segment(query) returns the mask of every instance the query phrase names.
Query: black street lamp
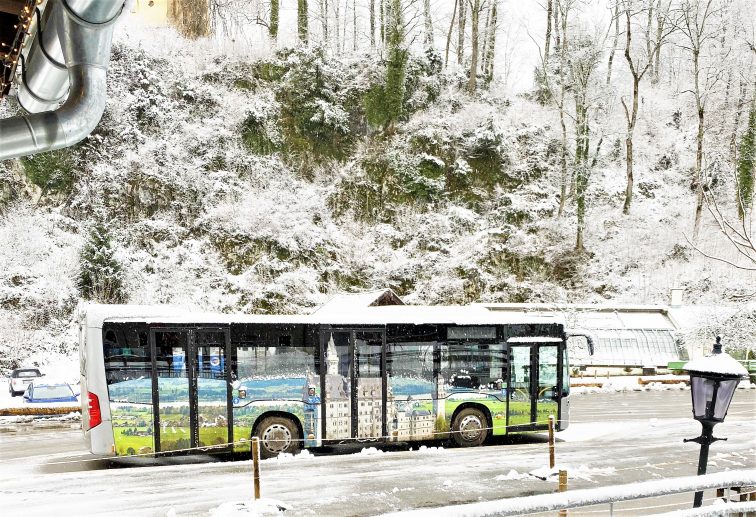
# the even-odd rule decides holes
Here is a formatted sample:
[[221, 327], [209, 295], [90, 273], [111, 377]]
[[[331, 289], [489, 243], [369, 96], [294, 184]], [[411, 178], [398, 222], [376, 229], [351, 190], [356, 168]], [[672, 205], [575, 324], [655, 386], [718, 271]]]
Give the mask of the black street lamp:
[[[724, 421], [733, 396], [739, 382], [748, 375], [747, 370], [728, 354], [722, 352], [721, 336], [717, 336], [713, 351], [711, 355], [693, 360], [686, 364], [682, 369], [689, 372], [694, 419], [698, 420], [702, 426], [701, 436], [693, 439], [684, 439], [684, 442], [695, 442], [701, 445], [698, 468], [698, 475], [705, 475], [708, 459], [709, 445], [715, 441], [727, 439], [714, 437], [712, 433], [715, 425]], [[694, 507], [700, 507], [703, 499], [703, 490], [695, 493]]]

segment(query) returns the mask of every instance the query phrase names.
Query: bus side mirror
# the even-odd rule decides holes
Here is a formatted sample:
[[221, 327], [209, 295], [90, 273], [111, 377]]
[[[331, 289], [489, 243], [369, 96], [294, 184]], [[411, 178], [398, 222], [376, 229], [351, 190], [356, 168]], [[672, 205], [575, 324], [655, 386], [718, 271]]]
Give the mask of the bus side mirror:
[[595, 343], [593, 335], [590, 331], [584, 330], [573, 329], [565, 332], [566, 339], [573, 337], [584, 337], [586, 340], [588, 351], [588, 356], [593, 356], [595, 352]]

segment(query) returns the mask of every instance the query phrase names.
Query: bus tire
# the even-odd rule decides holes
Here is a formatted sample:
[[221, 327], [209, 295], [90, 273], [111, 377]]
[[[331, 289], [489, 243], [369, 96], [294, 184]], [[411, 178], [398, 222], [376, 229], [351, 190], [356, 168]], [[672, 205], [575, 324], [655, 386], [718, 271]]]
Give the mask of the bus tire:
[[460, 447], [468, 447], [479, 446], [484, 442], [488, 435], [488, 425], [486, 417], [482, 411], [476, 408], [468, 407], [459, 411], [453, 420], [451, 428], [453, 441]]
[[255, 435], [260, 439], [260, 454], [262, 459], [275, 457], [282, 453], [294, 454], [301, 448], [301, 439], [297, 425], [289, 418], [278, 416], [270, 416], [263, 419], [257, 428]]

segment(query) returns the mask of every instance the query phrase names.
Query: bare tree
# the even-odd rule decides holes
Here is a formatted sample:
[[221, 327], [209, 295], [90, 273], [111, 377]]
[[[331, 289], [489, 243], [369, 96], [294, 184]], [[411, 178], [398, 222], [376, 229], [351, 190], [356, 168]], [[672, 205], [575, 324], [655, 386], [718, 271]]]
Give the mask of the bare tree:
[[487, 31], [486, 44], [483, 59], [483, 68], [482, 70], [485, 83], [490, 84], [493, 79], [494, 64], [495, 58], [496, 35], [498, 26], [498, 0], [492, 0], [492, 5], [490, 9], [490, 13]]
[[464, 2], [464, 0], [455, 0], [453, 11], [449, 28], [447, 35], [445, 51], [445, 66], [447, 66], [449, 61], [449, 52], [452, 36], [454, 26], [456, 21], [458, 5], [460, 1]]
[[384, 46], [386, 43], [386, 0], [381, 0], [380, 7], [380, 27], [381, 41]]
[[698, 121], [696, 137], [696, 157], [694, 175], [694, 179], [696, 186], [696, 204], [693, 233], [693, 242], [697, 241], [700, 229], [703, 210], [706, 181], [703, 175], [705, 120], [706, 108], [709, 94], [721, 77], [721, 70], [711, 59], [707, 65], [702, 61], [706, 58], [701, 54], [708, 52], [718, 33], [712, 19], [720, 12], [720, 7], [712, 0], [684, 0], [679, 7], [679, 30], [684, 37], [683, 48], [690, 52], [692, 67], [693, 89], [687, 91], [694, 96]]
[[669, 16], [669, 12], [671, 5], [671, 0], [658, 0], [656, 7], [656, 30], [654, 50], [654, 63], [652, 67], [652, 83], [656, 84], [659, 80], [660, 70], [661, 50], [664, 43], [665, 26]]
[[466, 4], [468, 0], [459, 0], [458, 32], [457, 57], [458, 65], [463, 65], [464, 59], [464, 48], [466, 24]]
[[574, 39], [573, 47], [570, 51], [569, 68], [569, 76], [570, 89], [575, 105], [574, 123], [575, 127], [575, 141], [576, 145], [574, 159], [575, 193], [577, 226], [575, 250], [582, 253], [585, 249], [584, 239], [586, 215], [586, 194], [592, 170], [595, 166], [599, 155], [603, 137], [599, 139], [592, 159], [590, 149], [591, 123], [590, 113], [593, 104], [598, 97], [597, 87], [594, 76], [601, 58], [601, 47], [599, 43], [584, 36]]
[[553, 5], [553, 0], [547, 0], [547, 23], [545, 36], [544, 53], [544, 66], [548, 66], [548, 62], [550, 53], [550, 48], [552, 27]]
[[329, 35], [328, 12], [328, 0], [320, 0], [319, 4], [319, 8], [321, 21], [321, 25], [323, 36], [323, 40], [326, 44], [329, 40]]
[[309, 29], [308, 4], [308, 0], [298, 0], [297, 5], [297, 29], [299, 41], [304, 43], [308, 43]]
[[480, 14], [487, 6], [489, 0], [468, 0], [468, 6], [470, 10], [471, 22], [471, 61], [468, 81], [467, 86], [468, 91], [473, 92], [477, 89], [477, 85], [478, 63], [480, 50], [479, 41], [479, 26]]
[[730, 259], [718, 253], [712, 253], [703, 249], [696, 243], [685, 237], [690, 245], [705, 257], [728, 264], [738, 269], [750, 271], [756, 271], [756, 240], [753, 234], [753, 223], [749, 217], [738, 220], [728, 217], [722, 209], [711, 192], [704, 192], [704, 198], [707, 209], [720, 230], [736, 253], [737, 259]]
[[429, 48], [433, 46], [433, 26], [431, 12], [431, 5], [430, 0], [423, 0], [424, 26], [424, 31], [425, 45]]
[[657, 46], [669, 35], [669, 30], [662, 35], [649, 52], [647, 47], [645, 55], [638, 55], [637, 51], [633, 46], [632, 36], [633, 30], [633, 20], [638, 14], [642, 13], [644, 9], [637, 10], [634, 0], [622, 0], [626, 25], [625, 30], [626, 40], [624, 54], [632, 79], [632, 95], [631, 108], [627, 104], [625, 98], [621, 96], [621, 103], [623, 107], [627, 122], [625, 142], [626, 152], [626, 187], [623, 213], [629, 214], [632, 202], [634, 179], [634, 165], [633, 142], [634, 131], [637, 123], [640, 93], [640, 83], [651, 67], [653, 54]]
[[376, 43], [375, 38], [375, 0], [370, 0], [369, 9], [369, 21], [370, 25], [369, 27], [371, 48], [374, 48]]
[[620, 22], [619, 1], [616, 0], [612, 8], [612, 21], [614, 25], [614, 36], [612, 46], [609, 54], [607, 68], [606, 84], [609, 85], [611, 81], [612, 68], [615, 54], [619, 40], [620, 30]]
[[270, 20], [268, 28], [269, 35], [271, 39], [274, 43], [277, 41], [279, 29], [280, 11], [280, 0], [270, 0]]
[[353, 32], [353, 50], [355, 53], [358, 49], [357, 25], [357, 13], [356, 0], [353, 0], [352, 5], [352, 10], [353, 18], [352, 22]]

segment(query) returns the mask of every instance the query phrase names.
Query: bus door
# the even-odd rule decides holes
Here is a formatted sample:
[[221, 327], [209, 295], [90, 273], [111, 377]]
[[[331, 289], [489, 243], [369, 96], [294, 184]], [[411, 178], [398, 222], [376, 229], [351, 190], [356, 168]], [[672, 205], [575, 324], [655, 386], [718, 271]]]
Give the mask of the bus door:
[[386, 403], [384, 371], [385, 367], [383, 351], [385, 338], [384, 329], [331, 329], [321, 331], [321, 359], [325, 372], [321, 377], [322, 409], [322, 432], [325, 440], [333, 440], [355, 438], [366, 439], [384, 437], [386, 421], [385, 410]]
[[558, 375], [558, 343], [540, 343], [514, 344], [510, 343], [510, 363], [507, 426], [514, 431], [519, 430], [532, 429], [537, 426], [541, 428], [548, 424], [548, 416], [553, 415], [558, 418], [558, 403], [559, 395], [557, 373]]
[[153, 430], [156, 453], [225, 444], [230, 441], [229, 386], [227, 381], [229, 364], [227, 357], [230, 333], [228, 328], [196, 328], [192, 329], [152, 329], [150, 334], [153, 362], [153, 402], [156, 407]]

